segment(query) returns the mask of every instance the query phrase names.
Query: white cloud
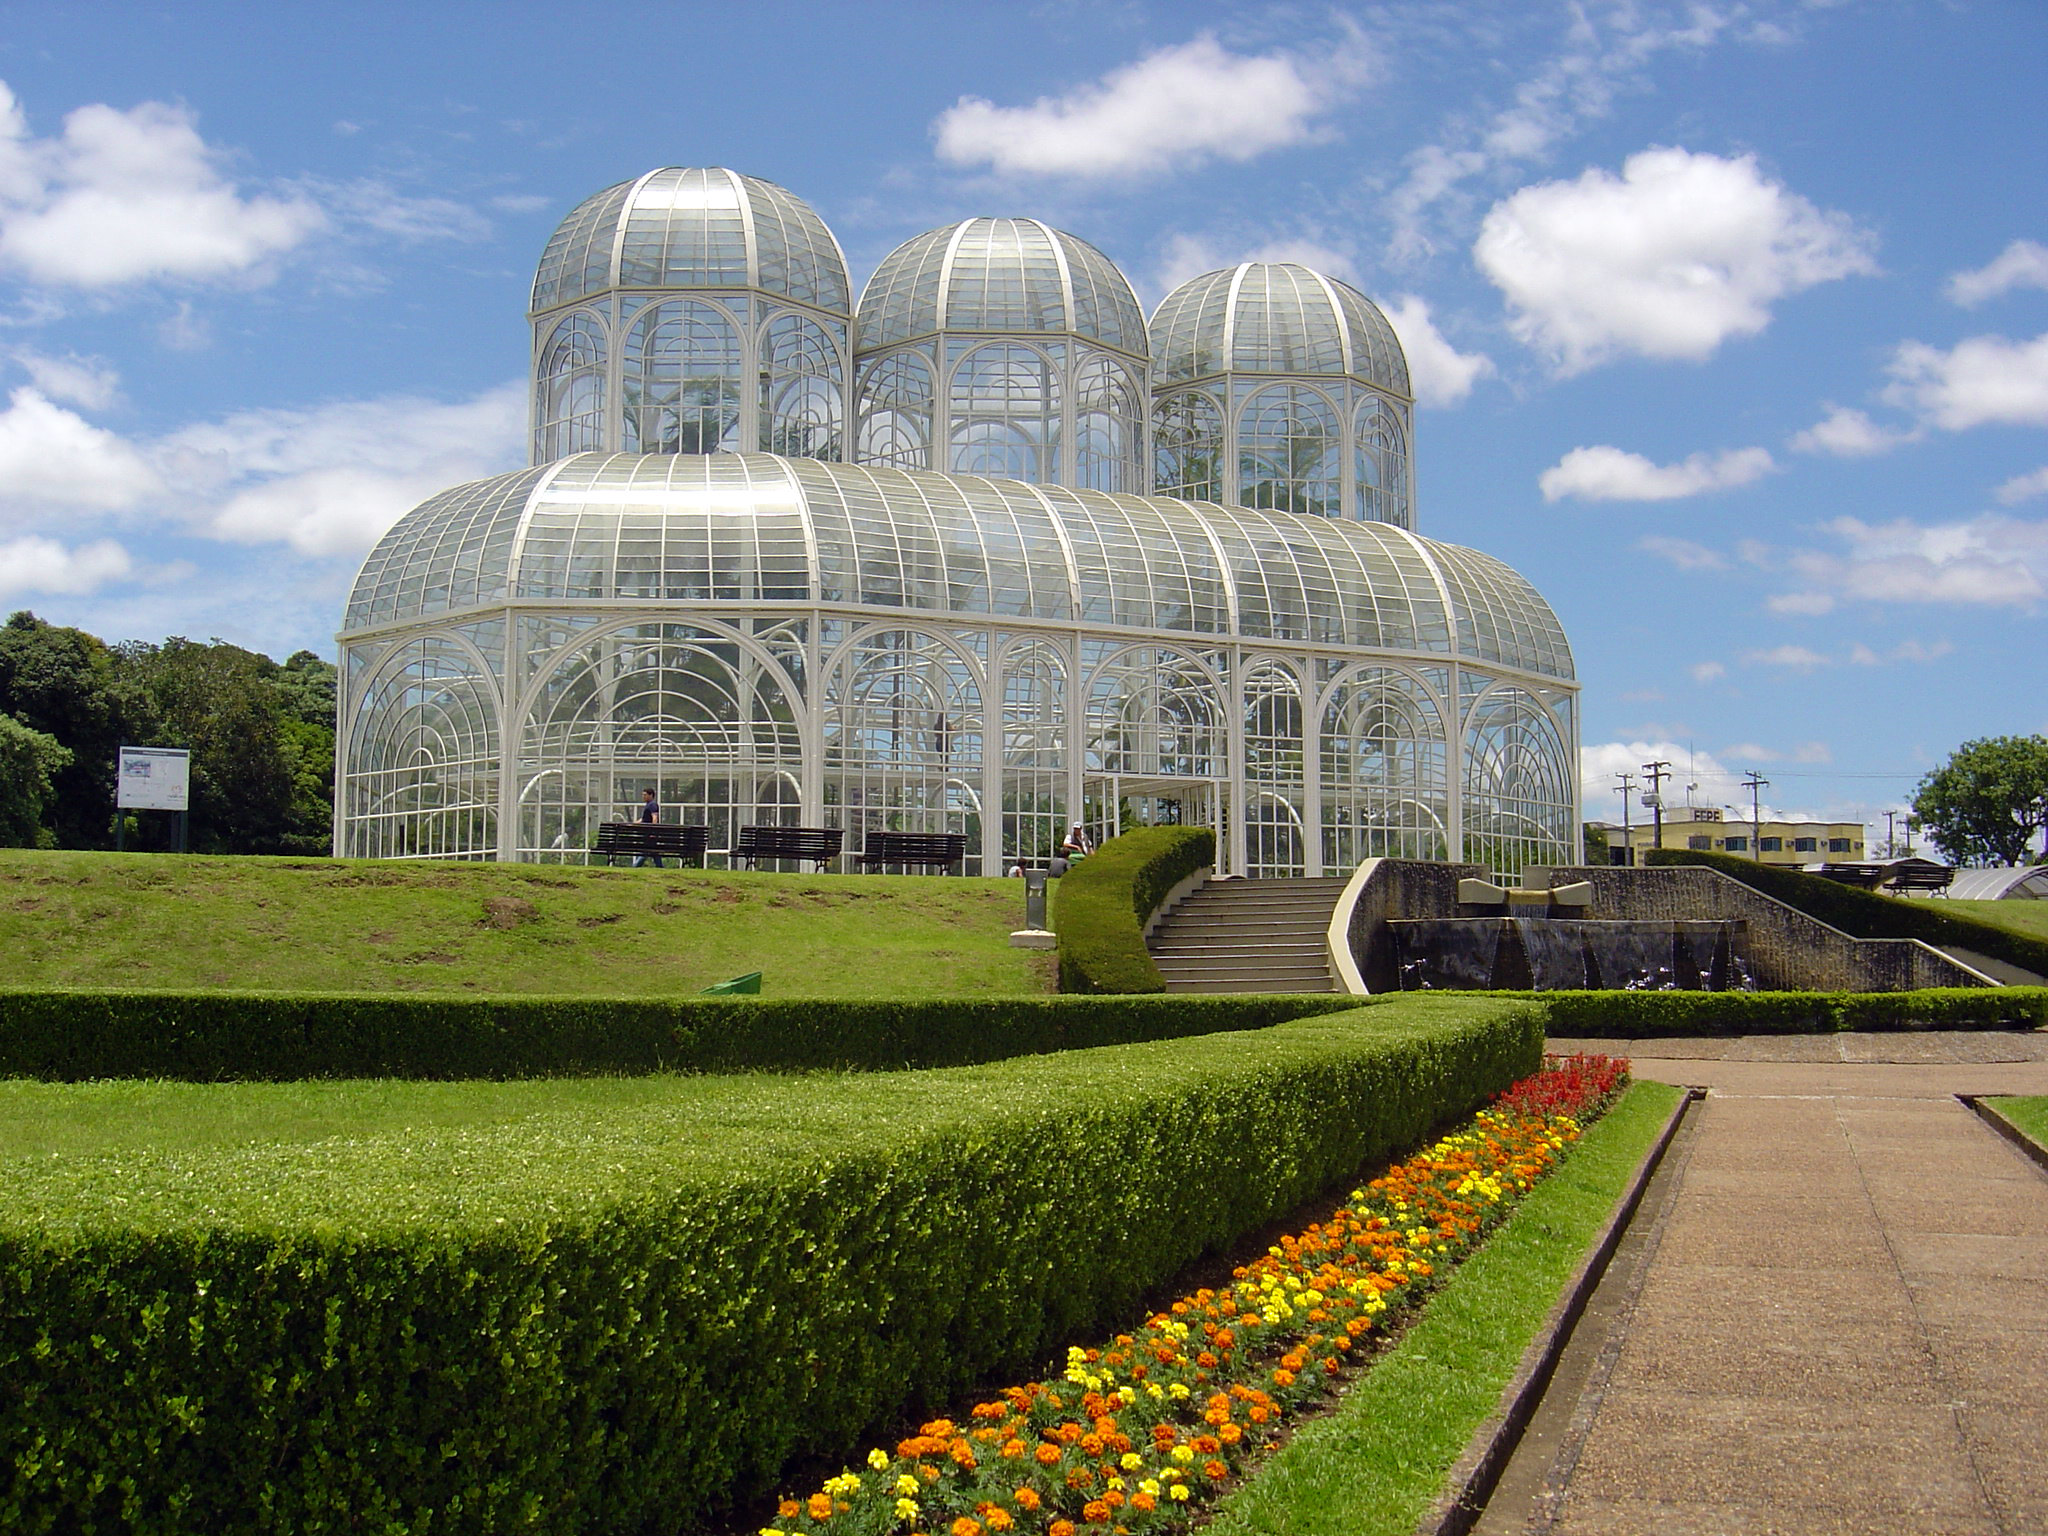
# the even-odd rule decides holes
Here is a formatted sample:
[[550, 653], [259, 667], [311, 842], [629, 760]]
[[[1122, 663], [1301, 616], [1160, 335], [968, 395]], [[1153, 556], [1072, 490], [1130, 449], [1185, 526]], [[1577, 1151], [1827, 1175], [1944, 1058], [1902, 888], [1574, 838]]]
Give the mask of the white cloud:
[[1354, 262], [1346, 252], [1309, 239], [1284, 239], [1232, 244], [1224, 241], [1182, 233], [1168, 237], [1156, 273], [1162, 295], [1192, 278], [1244, 262], [1294, 263], [1356, 285], [1359, 281]]
[[114, 403], [119, 394], [119, 374], [106, 360], [70, 354], [62, 357], [52, 357], [21, 349], [13, 354], [14, 359], [29, 375], [37, 391], [47, 399], [100, 411]]
[[2048, 288], [2048, 248], [2033, 241], [2021, 239], [2012, 241], [1999, 256], [1982, 268], [1952, 274], [1946, 287], [1947, 298], [1960, 306], [1971, 307], [2019, 287]]
[[249, 411], [183, 429], [151, 445], [151, 454], [194, 524], [209, 535], [239, 543], [281, 543], [310, 556], [352, 555], [365, 549], [410, 507], [451, 484], [511, 468], [523, 461], [525, 388], [510, 382], [467, 401], [451, 404], [400, 396], [337, 403], [311, 409]]
[[1822, 765], [1831, 763], [1833, 759], [1832, 751], [1825, 743], [1817, 741], [1808, 741], [1797, 746], [1793, 751], [1792, 760], [1796, 763]]
[[1771, 595], [1766, 601], [1768, 611], [1782, 615], [1813, 617], [1827, 614], [1835, 608], [1836, 600], [1832, 595], [1822, 592], [1804, 591]]
[[328, 223], [320, 207], [304, 197], [246, 196], [220, 174], [217, 153], [202, 140], [186, 110], [150, 101], [124, 112], [102, 104], [80, 107], [66, 117], [61, 138], [34, 139], [12, 93], [0, 83], [0, 261], [36, 282], [98, 289], [152, 279], [262, 278], [270, 260], [296, 247]]
[[29, 536], [0, 543], [0, 592], [12, 594], [38, 593], [70, 595], [90, 593], [107, 582], [127, 576], [132, 568], [129, 556], [119, 544], [107, 539], [70, 549], [52, 538]]
[[1666, 560], [1682, 571], [1715, 571], [1728, 569], [1728, 560], [1718, 552], [1691, 540], [1661, 536], [1647, 536], [1637, 541], [1637, 548]]
[[1788, 444], [1795, 451], [1845, 457], [1869, 457], [1886, 453], [1896, 446], [1916, 440], [1919, 434], [1880, 426], [1861, 410], [1836, 405], [1824, 419], [1792, 437]]
[[1888, 369], [1896, 381], [1887, 391], [1887, 399], [1918, 410], [1932, 424], [1953, 432], [1988, 424], [2048, 425], [2048, 332], [2029, 341], [2016, 342], [1997, 334], [1968, 338], [1947, 352], [1914, 340], [1900, 344]]
[[1773, 302], [1821, 282], [1874, 271], [1873, 239], [1842, 214], [1826, 212], [1761, 174], [1752, 156], [1730, 159], [1673, 148], [1653, 148], [1629, 157], [1619, 178], [1594, 167], [1572, 182], [1550, 182], [1524, 188], [1489, 211], [1474, 249], [1475, 260], [1511, 305], [1511, 328], [1522, 341], [1548, 354], [1560, 373], [1574, 373], [1629, 353], [1663, 359], [1704, 360], [1729, 338], [1759, 333], [1768, 325]]
[[49, 400], [33, 386], [15, 389], [6, 410], [0, 412], [0, 523], [20, 524], [31, 520], [38, 509], [60, 508], [113, 513], [132, 508], [161, 487], [158, 476], [140, 454], [124, 440]]
[[1272, 150], [1317, 138], [1316, 115], [1362, 80], [1365, 62], [1355, 38], [1311, 59], [1280, 52], [1255, 56], [1233, 54], [1206, 32], [1183, 44], [1157, 50], [1063, 96], [1041, 98], [1027, 107], [1002, 107], [980, 97], [964, 96], [933, 123], [938, 154], [952, 164], [988, 166], [999, 172], [1044, 176], [1129, 177], [1161, 172], [1215, 158], [1243, 162]]
[[2001, 504], [2010, 505], [2048, 493], [2048, 465], [2034, 471], [2008, 480], [1999, 486], [1994, 494]]
[[363, 180], [322, 187], [324, 205], [349, 221], [408, 242], [438, 239], [478, 240], [488, 237], [494, 228], [489, 220], [465, 204], [447, 198], [417, 196], [401, 193], [384, 182]]
[[1481, 353], [1460, 354], [1431, 321], [1429, 304], [1416, 295], [1404, 294], [1383, 310], [1402, 344], [1419, 404], [1449, 407], [1463, 402], [1477, 381], [1497, 372], [1492, 359]]
[[1726, 674], [1726, 668], [1723, 663], [1716, 661], [1709, 661], [1696, 664], [1689, 669], [1689, 674], [1695, 682], [1702, 685], [1722, 679]]
[[1719, 755], [1695, 748], [1684, 741], [1665, 738], [1583, 744], [1580, 751], [1583, 792], [1587, 817], [1619, 822], [1622, 805], [1617, 774], [1631, 774], [1636, 782], [1630, 798], [1632, 820], [1639, 825], [1651, 819], [1638, 797], [1644, 789], [1643, 764], [1661, 760], [1672, 765], [1663, 791], [1668, 807], [1690, 803], [1709, 806], [1748, 802], [1741, 771], [1728, 766], [1722, 758], [1741, 754], [1741, 746]]
[[1860, 642], [1853, 645], [1847, 658], [1852, 665], [1877, 666], [1888, 662], [1929, 663], [1952, 653], [1955, 646], [1944, 640], [1928, 644], [1915, 639], [1908, 639], [1882, 652]]
[[1825, 526], [1842, 546], [1840, 550], [1792, 550], [1781, 561], [1806, 582], [1808, 591], [1849, 600], [1951, 603], [1979, 606], [2031, 606], [2048, 594], [2048, 521], [2032, 522], [1989, 513], [1964, 522], [1924, 525], [1901, 519], [1885, 524], [1868, 524], [1853, 518], [1838, 518]]
[[1805, 672], [1833, 664], [1831, 658], [1805, 647], [1793, 644], [1783, 644], [1774, 647], [1746, 652], [1742, 659], [1746, 664], [1776, 667]]
[[1569, 496], [1588, 501], [1656, 501], [1677, 499], [1748, 484], [1776, 468], [1769, 452], [1761, 448], [1726, 450], [1717, 454], [1696, 453], [1676, 465], [1661, 466], [1644, 457], [1608, 445], [1575, 448], [1539, 477], [1539, 487], [1547, 502]]

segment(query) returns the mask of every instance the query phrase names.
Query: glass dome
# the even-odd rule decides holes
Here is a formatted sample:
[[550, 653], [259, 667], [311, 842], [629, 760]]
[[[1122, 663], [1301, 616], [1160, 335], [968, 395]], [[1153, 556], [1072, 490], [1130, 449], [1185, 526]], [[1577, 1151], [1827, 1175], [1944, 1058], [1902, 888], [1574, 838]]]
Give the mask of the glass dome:
[[1392, 526], [1059, 487], [759, 455], [676, 456], [590, 453], [444, 491], [402, 518], [367, 558], [348, 605], [345, 634], [493, 604], [594, 602], [843, 604], [1433, 654], [1570, 680], [1573, 659], [1555, 614], [1530, 584], [1496, 559]]
[[943, 331], [978, 333], [1073, 334], [1142, 358], [1147, 348], [1144, 317], [1128, 280], [1105, 255], [1088, 243], [1036, 220], [979, 218], [927, 232], [905, 243], [886, 256], [865, 288], [859, 304], [857, 350], [867, 351]]
[[1404, 352], [1389, 322], [1373, 302], [1352, 286], [1294, 263], [1248, 263], [1193, 278], [1165, 297], [1151, 319], [1150, 342], [1155, 386], [1228, 373], [1353, 376], [1403, 398], [1413, 398]]
[[844, 257], [832, 233], [809, 205], [779, 185], [721, 168], [662, 168], [598, 192], [573, 210], [548, 240], [531, 291], [535, 314], [610, 288], [754, 288], [840, 314], [849, 312], [850, 288]]

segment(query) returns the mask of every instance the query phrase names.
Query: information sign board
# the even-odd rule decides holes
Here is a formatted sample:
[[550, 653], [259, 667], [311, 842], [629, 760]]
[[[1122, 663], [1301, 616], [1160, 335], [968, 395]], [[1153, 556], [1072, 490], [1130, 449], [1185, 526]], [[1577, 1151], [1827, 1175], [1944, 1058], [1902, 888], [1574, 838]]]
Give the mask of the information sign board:
[[190, 752], [183, 749], [152, 748], [124, 746], [119, 749], [117, 781], [117, 806], [124, 809], [188, 810]]

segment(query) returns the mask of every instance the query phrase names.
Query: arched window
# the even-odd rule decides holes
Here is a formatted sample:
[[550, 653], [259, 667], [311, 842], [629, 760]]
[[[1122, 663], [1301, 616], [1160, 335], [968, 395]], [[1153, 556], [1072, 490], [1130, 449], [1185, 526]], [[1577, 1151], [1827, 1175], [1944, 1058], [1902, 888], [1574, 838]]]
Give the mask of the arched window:
[[738, 333], [730, 320], [711, 304], [686, 300], [652, 305], [637, 317], [627, 335], [623, 359], [624, 451], [652, 453], [703, 453], [739, 450], [742, 357]]
[[1170, 395], [1158, 403], [1155, 420], [1155, 482], [1157, 494], [1189, 500], [1224, 502], [1224, 432], [1222, 410], [1214, 395], [1190, 389]]
[[843, 390], [839, 349], [821, 326], [802, 316], [784, 313], [767, 322], [762, 339], [760, 421], [760, 447], [765, 451], [792, 456], [836, 461], [842, 457]]
[[859, 378], [859, 463], [929, 470], [934, 395], [931, 370], [924, 358], [913, 352], [897, 352], [868, 365]]
[[390, 858], [398, 857], [491, 858], [496, 853], [499, 745], [497, 692], [470, 652], [450, 638], [432, 636], [405, 644], [390, 656], [356, 705], [342, 786], [343, 814], [341, 849], [349, 857]]
[[974, 349], [956, 365], [951, 386], [949, 437], [951, 471], [1005, 477], [1046, 484], [1058, 481], [1060, 393], [1058, 377], [1044, 355], [1031, 347], [997, 342]]
[[575, 453], [604, 447], [605, 408], [606, 340], [602, 324], [594, 315], [584, 312], [569, 316], [558, 325], [546, 344], [539, 370], [535, 416], [536, 462], [547, 462]]
[[1447, 751], [1441, 713], [1422, 682], [1398, 670], [1364, 667], [1348, 671], [1326, 693], [1321, 724], [1322, 821], [1323, 857], [1326, 869], [1350, 869], [1368, 857], [1447, 858]]
[[1406, 528], [1411, 525], [1407, 493], [1408, 474], [1405, 435], [1400, 421], [1384, 401], [1372, 396], [1359, 408], [1355, 445], [1359, 504], [1357, 516], [1365, 520], [1382, 521]]
[[1261, 390], [1246, 405], [1239, 434], [1239, 499], [1242, 505], [1321, 515], [1337, 515], [1340, 510], [1340, 427], [1335, 411], [1320, 393], [1300, 386], [1278, 385]]
[[[1529, 863], [1555, 863], [1572, 857], [1572, 776], [1562, 733], [1541, 700], [1524, 688], [1506, 685], [1486, 693], [1469, 711], [1465, 732], [1464, 858], [1513, 875]], [[1483, 685], [1486, 679], [1469, 670], [1465, 675], [1468, 687]]]
[[1113, 359], [1098, 355], [1085, 358], [1075, 375], [1074, 485], [1103, 491], [1140, 493], [1144, 492], [1142, 440], [1143, 423], [1140, 391], [1126, 366]]

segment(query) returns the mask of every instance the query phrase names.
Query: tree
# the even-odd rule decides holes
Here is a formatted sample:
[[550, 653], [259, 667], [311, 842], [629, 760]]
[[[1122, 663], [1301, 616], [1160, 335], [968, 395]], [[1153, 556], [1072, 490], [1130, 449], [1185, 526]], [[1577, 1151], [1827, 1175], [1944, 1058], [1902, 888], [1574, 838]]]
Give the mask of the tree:
[[55, 794], [54, 779], [72, 763], [72, 754], [48, 734], [27, 727], [9, 714], [0, 713], [0, 847], [52, 847], [56, 840], [46, 822]]
[[1604, 866], [1610, 862], [1610, 845], [1604, 825], [1594, 822], [1582, 823], [1582, 833], [1584, 844], [1584, 862], [1589, 865]]
[[1945, 856], [1958, 863], [1985, 862], [2006, 865], [2026, 864], [2033, 838], [2048, 827], [2048, 736], [1991, 737], [1964, 743], [1943, 766], [1923, 778], [1912, 804], [1926, 832]]
[[52, 776], [53, 798], [43, 823], [63, 848], [111, 847], [117, 748], [124, 742], [143, 743], [153, 728], [151, 704], [121, 675], [116, 654], [100, 639], [80, 630], [52, 625], [23, 610], [0, 625], [0, 710], [31, 730], [51, 737], [69, 752], [69, 761]]

